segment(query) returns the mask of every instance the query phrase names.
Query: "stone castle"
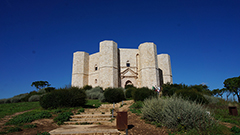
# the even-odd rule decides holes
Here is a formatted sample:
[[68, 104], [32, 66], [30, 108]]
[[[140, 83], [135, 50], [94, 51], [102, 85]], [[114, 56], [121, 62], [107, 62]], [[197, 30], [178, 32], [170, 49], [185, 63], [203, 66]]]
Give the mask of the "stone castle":
[[89, 55], [88, 53], [81, 51], [75, 52], [73, 55], [72, 83], [72, 86], [82, 87], [86, 85], [90, 85], [94, 87], [99, 86], [104, 88], [111, 87], [125, 87], [125, 85], [133, 85], [136, 87], [145, 87], [152, 88], [152, 86], [160, 86], [164, 83], [173, 83], [172, 78], [172, 73], [171, 69], [170, 56], [167, 54], [161, 54], [157, 55], [157, 51], [155, 43], [149, 42], [143, 43], [139, 45], [138, 49], [126, 49], [118, 48], [116, 42], [108, 40], [100, 42], [100, 51], [96, 53]]

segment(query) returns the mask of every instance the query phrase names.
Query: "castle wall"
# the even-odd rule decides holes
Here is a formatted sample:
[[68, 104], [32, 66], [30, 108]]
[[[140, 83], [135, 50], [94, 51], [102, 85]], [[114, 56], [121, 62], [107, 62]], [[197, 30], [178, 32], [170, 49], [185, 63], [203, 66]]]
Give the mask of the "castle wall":
[[129, 61], [130, 65], [130, 67], [133, 71], [137, 72], [137, 61], [136, 56], [138, 53], [138, 49], [124, 49], [120, 48], [119, 51], [120, 49], [120, 68], [121, 68], [120, 72], [124, 71], [127, 67], [126, 66], [127, 61]]
[[83, 86], [88, 84], [88, 74], [89, 58], [89, 54], [85, 52], [82, 52], [78, 51], [73, 54], [73, 62], [72, 79], [72, 86], [80, 87], [84, 87]]
[[162, 70], [163, 78], [163, 83], [165, 84], [169, 82], [172, 84], [173, 83], [172, 76], [171, 64], [170, 57], [168, 54], [160, 54], [156, 57], [158, 57], [158, 67]]
[[109, 41], [105, 40], [105, 41], [100, 42], [100, 55], [99, 76], [100, 86], [104, 88], [111, 87], [118, 87], [119, 85], [119, 65], [118, 60], [119, 60], [118, 56], [118, 52], [117, 43], [116, 43], [113, 41]]
[[147, 43], [140, 44], [139, 47], [139, 57], [140, 64], [139, 75], [141, 82], [141, 86], [139, 87], [146, 87], [151, 88], [151, 87], [156, 85], [159, 86], [160, 84], [159, 78], [158, 77], [159, 75], [157, 69], [158, 71], [157, 56], [156, 45], [153, 43], [145, 42]]
[[100, 63], [99, 60], [100, 54], [98, 53], [96, 53], [89, 56], [89, 79], [88, 77], [89, 84], [87, 85], [92, 85], [90, 86], [94, 87], [101, 85], [99, 83], [99, 67]]
[[[100, 42], [100, 48], [99, 52], [91, 55], [85, 52], [79, 51], [74, 53], [73, 56], [72, 81], [72, 86], [82, 87], [85, 85], [92, 85], [93, 87], [100, 86], [104, 88], [111, 87], [124, 87], [126, 83], [130, 81], [136, 87], [146, 87], [151, 88], [156, 85], [160, 87], [160, 84], [169, 82], [173, 84], [172, 75], [170, 57], [168, 54], [161, 54], [157, 55], [156, 44], [149, 42], [143, 43], [139, 45], [138, 49], [118, 49], [117, 44], [113, 41], [107, 40]], [[130, 65], [129, 67], [126, 66], [127, 60]]]

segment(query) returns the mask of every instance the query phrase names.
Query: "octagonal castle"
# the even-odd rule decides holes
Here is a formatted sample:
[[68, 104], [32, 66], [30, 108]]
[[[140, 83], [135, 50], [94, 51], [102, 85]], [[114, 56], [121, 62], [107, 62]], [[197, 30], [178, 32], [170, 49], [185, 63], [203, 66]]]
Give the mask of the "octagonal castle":
[[131, 84], [137, 87], [145, 87], [152, 88], [152, 86], [160, 86], [164, 83], [173, 83], [172, 78], [172, 73], [171, 69], [170, 56], [167, 54], [161, 54], [157, 55], [157, 51], [155, 43], [150, 42], [146, 42], [139, 45], [138, 49], [126, 49], [118, 48], [116, 42], [108, 40], [100, 42], [100, 51], [96, 53], [90, 55], [87, 53], [82, 51], [78, 51], [73, 54], [72, 84], [72, 86], [81, 87], [86, 85], [90, 85], [94, 87], [99, 86], [104, 88], [111, 87], [123, 87], [123, 88], [127, 85]]

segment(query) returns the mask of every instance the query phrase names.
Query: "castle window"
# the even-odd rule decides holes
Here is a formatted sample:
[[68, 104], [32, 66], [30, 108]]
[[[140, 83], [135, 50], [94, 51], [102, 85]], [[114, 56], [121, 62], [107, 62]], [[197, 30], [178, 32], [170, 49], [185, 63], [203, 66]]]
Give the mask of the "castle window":
[[97, 79], [95, 79], [95, 84], [97, 84]]
[[95, 71], [97, 71], [98, 70], [97, 63], [95, 66]]
[[126, 67], [130, 67], [130, 64], [129, 59], [126, 63]]

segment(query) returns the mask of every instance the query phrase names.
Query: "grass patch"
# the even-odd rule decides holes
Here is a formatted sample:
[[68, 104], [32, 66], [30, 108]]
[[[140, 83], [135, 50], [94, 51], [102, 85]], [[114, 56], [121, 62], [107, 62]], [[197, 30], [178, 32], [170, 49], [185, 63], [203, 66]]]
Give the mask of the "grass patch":
[[22, 131], [22, 129], [18, 127], [12, 127], [8, 129], [10, 130], [6, 131], [9, 133]]
[[134, 113], [138, 114], [136, 115], [141, 115], [142, 111], [141, 113], [141, 109], [143, 106], [143, 102], [142, 101], [138, 101], [134, 103], [129, 107], [131, 112]]
[[35, 124], [27, 124], [29, 125], [25, 125], [22, 127], [26, 129], [29, 128], [36, 128], [38, 126]]
[[27, 112], [16, 116], [11, 119], [6, 123], [4, 124], [7, 125], [16, 125], [25, 123], [29, 123], [35, 120], [45, 118], [49, 118], [53, 116], [47, 111], [41, 111], [35, 110], [33, 111]]
[[19, 103], [12, 103], [4, 104], [0, 104], [1, 111], [0, 112], [0, 118], [2, 118], [6, 116], [7, 115], [11, 115], [15, 113], [24, 111], [32, 109], [41, 108], [39, 102], [23, 102]]
[[[213, 106], [209, 106], [210, 109], [210, 107], [212, 108], [212, 112], [214, 112], [215, 116], [214, 118], [223, 122], [225, 122], [235, 124], [239, 126], [240, 126], [240, 115], [237, 116], [229, 115], [229, 111], [227, 103], [229, 103], [225, 101], [225, 103], [223, 102], [220, 104], [216, 104]], [[240, 112], [240, 108], [238, 106], [237, 110], [238, 108], [238, 113]]]
[[87, 100], [87, 104], [86, 102], [85, 106], [82, 107], [87, 108], [96, 108], [100, 107], [102, 103], [100, 102], [102, 101], [96, 100]]
[[73, 113], [69, 112], [62, 112], [64, 113], [60, 113], [57, 117], [54, 118], [55, 123], [56, 121], [58, 125], [60, 125], [64, 123], [66, 121], [68, 121], [72, 114], [73, 116]]

